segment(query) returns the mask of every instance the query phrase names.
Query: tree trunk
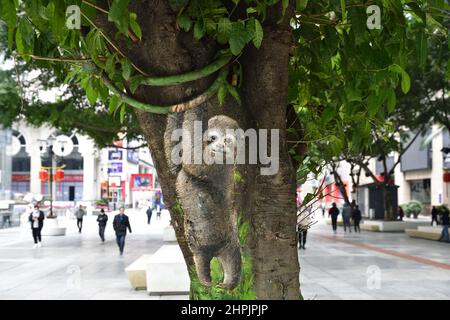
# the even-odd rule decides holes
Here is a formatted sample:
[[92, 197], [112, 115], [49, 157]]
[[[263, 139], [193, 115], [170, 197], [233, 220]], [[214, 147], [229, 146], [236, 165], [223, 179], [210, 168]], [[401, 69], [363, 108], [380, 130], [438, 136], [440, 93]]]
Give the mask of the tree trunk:
[[392, 204], [392, 199], [390, 190], [389, 186], [384, 183], [381, 186], [383, 198], [384, 208], [384, 220], [387, 221], [393, 221], [394, 219], [394, 214]]
[[[193, 252], [193, 241], [199, 234], [188, 234], [188, 229], [204, 222], [192, 218], [192, 209], [201, 206], [201, 193], [209, 193], [205, 197], [215, 197], [213, 189], [229, 192], [231, 188], [241, 188], [234, 195], [233, 203], [227, 203], [230, 207], [237, 206], [236, 211], [241, 213], [250, 226], [249, 235], [241, 252], [243, 256], [248, 254], [252, 269], [253, 289], [258, 299], [296, 299], [300, 298], [299, 285], [299, 267], [296, 243], [296, 191], [295, 170], [288, 155], [286, 143], [286, 120], [289, 56], [291, 37], [288, 17], [281, 23], [277, 23], [281, 16], [281, 5], [269, 10], [264, 27], [265, 36], [261, 50], [248, 48], [240, 61], [244, 71], [244, 83], [241, 93], [242, 105], [238, 105], [233, 99], [227, 98], [223, 107], [219, 107], [216, 96], [197, 108], [178, 115], [165, 116], [136, 111], [137, 117], [149, 146], [158, 174], [166, 204], [169, 209], [178, 240], [191, 276], [191, 298], [213, 298], [204, 294], [211, 291], [200, 289], [194, 285], [200, 276], [194, 266], [199, 260]], [[215, 115], [225, 115], [233, 119], [244, 129], [280, 129], [280, 167], [277, 174], [270, 176], [260, 175], [258, 166], [246, 165], [240, 168], [244, 182], [242, 186], [215, 185], [191, 196], [189, 202], [183, 201], [190, 189], [180, 187], [180, 175], [182, 171], [187, 177], [184, 181], [193, 182], [191, 173], [199, 168], [192, 167], [192, 172], [172, 167], [166, 148], [170, 147], [170, 133], [175, 127], [191, 128], [194, 120], [199, 120], [206, 124]], [[212, 62], [219, 49], [212, 39], [194, 40], [192, 33], [181, 32], [176, 26], [176, 14], [170, 8], [167, 1], [151, 0], [147, 1], [133, 1], [129, 9], [138, 13], [138, 21], [143, 32], [142, 43], [130, 47], [122, 43], [117, 44], [129, 59], [147, 73], [154, 76], [164, 76], [182, 74], [205, 66]], [[151, 104], [168, 105], [183, 102], [204, 92], [217, 76], [213, 75], [207, 78], [178, 86], [166, 87], [140, 87], [134, 95], [137, 99]], [[224, 204], [216, 203], [209, 207], [205, 217], [222, 217], [224, 209]], [[96, 22], [113, 38], [115, 32], [114, 27], [103, 17]], [[208, 169], [209, 175], [219, 174], [224, 168]], [[223, 217], [222, 222], [225, 230], [229, 221]], [[249, 279], [248, 275], [242, 274], [240, 279]], [[219, 233], [220, 225], [213, 225]], [[236, 197], [240, 193], [242, 198]]]

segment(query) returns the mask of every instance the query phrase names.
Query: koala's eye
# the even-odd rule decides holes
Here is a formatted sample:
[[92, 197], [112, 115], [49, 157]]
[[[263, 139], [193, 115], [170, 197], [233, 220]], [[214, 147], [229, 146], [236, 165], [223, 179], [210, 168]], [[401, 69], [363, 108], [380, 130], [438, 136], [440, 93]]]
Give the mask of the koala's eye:
[[209, 139], [210, 142], [213, 142], [217, 140], [217, 136], [210, 136]]

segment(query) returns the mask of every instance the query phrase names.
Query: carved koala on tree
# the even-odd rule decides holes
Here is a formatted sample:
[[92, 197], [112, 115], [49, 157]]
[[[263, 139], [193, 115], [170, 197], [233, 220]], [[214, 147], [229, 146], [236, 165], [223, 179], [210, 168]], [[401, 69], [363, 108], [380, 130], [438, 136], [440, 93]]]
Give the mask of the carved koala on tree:
[[211, 286], [211, 276], [210, 263], [213, 257], [217, 257], [221, 264], [224, 271], [224, 279], [220, 286], [227, 289], [231, 289], [237, 286], [241, 272], [241, 256], [237, 225], [237, 216], [233, 203], [234, 185], [233, 174], [234, 164], [226, 164], [225, 152], [236, 148], [236, 137], [225, 134], [227, 129], [239, 129], [236, 121], [227, 116], [221, 115], [212, 116], [206, 111], [215, 108], [206, 102], [206, 106], [186, 112], [183, 117], [175, 116], [169, 118], [168, 128], [172, 129], [181, 125], [183, 129], [182, 152], [190, 152], [194, 157], [194, 121], [203, 121], [203, 129], [208, 128], [208, 134], [207, 139], [203, 139], [203, 154], [207, 157], [223, 157], [223, 164], [195, 164], [184, 161], [181, 166], [172, 166], [172, 170], [177, 170], [176, 190], [185, 215], [184, 220], [187, 239], [194, 258], [196, 269], [200, 282], [206, 286]]

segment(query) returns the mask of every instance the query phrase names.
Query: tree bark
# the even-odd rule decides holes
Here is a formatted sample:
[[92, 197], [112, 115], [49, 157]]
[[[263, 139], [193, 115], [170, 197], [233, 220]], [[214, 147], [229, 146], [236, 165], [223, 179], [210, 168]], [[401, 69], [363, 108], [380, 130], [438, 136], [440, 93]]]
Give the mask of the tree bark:
[[[281, 16], [281, 5], [271, 8], [264, 26], [265, 36], [261, 49], [248, 48], [240, 61], [244, 70], [244, 84], [241, 92], [242, 106], [227, 98], [225, 104], [221, 109], [215, 97], [195, 110], [174, 116], [157, 115], [136, 111], [137, 118], [147, 141], [157, 170], [165, 201], [169, 209], [178, 240], [193, 280], [195, 276], [193, 254], [187, 239], [183, 212], [176, 189], [177, 174], [171, 166], [165, 148], [174, 121], [188, 121], [198, 116], [205, 122], [214, 115], [223, 114], [235, 119], [243, 129], [280, 129], [280, 168], [278, 174], [271, 176], [260, 176], [258, 166], [244, 166], [242, 172], [244, 183], [241, 191], [243, 198], [236, 197], [235, 202], [250, 224], [250, 236], [243, 251], [250, 254], [254, 276], [254, 289], [258, 299], [296, 299], [300, 298], [299, 285], [299, 267], [296, 243], [296, 189], [295, 170], [289, 157], [286, 142], [286, 120], [289, 54], [291, 38], [288, 15], [282, 23], [277, 23]], [[143, 32], [142, 43], [129, 47], [122, 43], [117, 43], [120, 48], [133, 63], [150, 75], [157, 76], [177, 75], [203, 67], [212, 62], [219, 49], [215, 41], [207, 38], [198, 41], [194, 39], [192, 33], [186, 33], [176, 28], [176, 14], [170, 8], [166, 0], [132, 1], [130, 10], [138, 13], [138, 21]], [[217, 76], [213, 75], [204, 79], [173, 87], [139, 87], [134, 96], [143, 102], [161, 105], [168, 105], [183, 102], [205, 91]], [[98, 24], [113, 38], [115, 28], [104, 17], [98, 19]], [[223, 209], [217, 206], [211, 214], [218, 214]], [[106, 1], [99, 5], [107, 6]]]

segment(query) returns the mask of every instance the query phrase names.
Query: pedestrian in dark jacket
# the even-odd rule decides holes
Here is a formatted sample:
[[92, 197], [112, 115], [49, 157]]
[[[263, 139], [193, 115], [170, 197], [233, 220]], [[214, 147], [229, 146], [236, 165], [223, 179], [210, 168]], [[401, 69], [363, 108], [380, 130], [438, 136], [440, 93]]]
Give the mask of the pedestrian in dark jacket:
[[105, 235], [104, 237], [105, 232], [106, 224], [107, 226], [108, 217], [106, 214], [104, 209], [101, 209], [100, 214], [97, 218], [98, 226], [99, 224], [99, 235], [103, 243], [104, 241], [105, 243]]
[[34, 206], [34, 211], [30, 213], [29, 217], [29, 221], [31, 225], [33, 240], [34, 238], [34, 248], [42, 247], [41, 231], [43, 227], [45, 217], [43, 212], [39, 210], [39, 209], [38, 205]]
[[149, 206], [149, 207], [146, 212], [147, 216], [148, 224], [150, 224], [152, 216], [153, 210], [152, 206]]
[[116, 235], [116, 241], [120, 251], [120, 255], [123, 255], [123, 252], [125, 244], [125, 240], [127, 233], [127, 228], [131, 234], [132, 232], [129, 221], [129, 217], [124, 214], [125, 210], [122, 206], [119, 210], [120, 212], [119, 214], [115, 216], [113, 223], [113, 227], [115, 231]]
[[355, 232], [359, 232], [360, 234], [360, 222], [362, 218], [362, 215], [358, 205], [356, 205], [353, 210], [352, 215], [352, 219], [354, 223], [354, 228]]
[[431, 212], [432, 221], [431, 222], [431, 226], [433, 226], [433, 222], [435, 221], [437, 226], [439, 224], [438, 219], [438, 211], [436, 207], [434, 206], [433, 205]]
[[347, 230], [347, 226], [349, 231], [351, 234], [351, 225], [350, 221], [352, 214], [352, 210], [351, 206], [347, 203], [344, 203], [342, 211], [342, 214], [344, 226], [344, 231], [346, 234]]
[[404, 216], [404, 212], [402, 207], [400, 206], [398, 206], [398, 212], [399, 220], [402, 221], [403, 221]]
[[337, 233], [337, 218], [339, 214], [339, 210], [336, 205], [336, 203], [332, 203], [332, 206], [329, 211], [329, 215], [331, 216], [332, 221], [332, 225], [334, 233]]
[[450, 221], [449, 212], [450, 211], [446, 210], [442, 213], [441, 219], [443, 228], [442, 231], [441, 236], [439, 240], [440, 241], [450, 242], [449, 233], [449, 229]]

